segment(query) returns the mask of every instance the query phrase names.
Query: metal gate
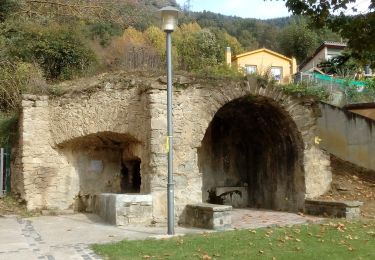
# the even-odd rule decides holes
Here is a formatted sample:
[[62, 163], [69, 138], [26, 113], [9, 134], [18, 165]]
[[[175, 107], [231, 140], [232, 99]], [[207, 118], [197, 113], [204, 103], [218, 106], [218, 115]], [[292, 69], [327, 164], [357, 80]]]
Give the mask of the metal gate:
[[10, 192], [10, 149], [8, 148], [0, 148], [0, 197], [2, 197], [6, 195], [6, 194]]

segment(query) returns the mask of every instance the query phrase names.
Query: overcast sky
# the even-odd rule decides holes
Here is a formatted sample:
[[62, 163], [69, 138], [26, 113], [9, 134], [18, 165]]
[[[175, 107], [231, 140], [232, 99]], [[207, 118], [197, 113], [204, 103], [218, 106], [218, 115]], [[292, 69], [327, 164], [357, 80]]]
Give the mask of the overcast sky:
[[[266, 0], [268, 1], [260, 0], [191, 0], [192, 11], [201, 11], [205, 10], [223, 14], [237, 16], [245, 18], [253, 18], [264, 19], [280, 17], [284, 17], [290, 15], [290, 14], [285, 6], [285, 2], [281, 0]], [[361, 11], [366, 10], [371, 0], [357, 0], [356, 4], [353, 4]], [[186, 0], [177, 0], [177, 4], [178, 2], [182, 7]]]

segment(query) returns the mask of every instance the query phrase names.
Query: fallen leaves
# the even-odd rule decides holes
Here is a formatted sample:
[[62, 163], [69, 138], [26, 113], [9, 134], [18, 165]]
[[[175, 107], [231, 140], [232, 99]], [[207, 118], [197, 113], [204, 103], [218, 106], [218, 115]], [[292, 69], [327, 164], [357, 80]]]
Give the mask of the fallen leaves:
[[346, 228], [344, 224], [339, 222], [336, 226], [336, 229], [341, 232], [343, 232], [347, 229]]

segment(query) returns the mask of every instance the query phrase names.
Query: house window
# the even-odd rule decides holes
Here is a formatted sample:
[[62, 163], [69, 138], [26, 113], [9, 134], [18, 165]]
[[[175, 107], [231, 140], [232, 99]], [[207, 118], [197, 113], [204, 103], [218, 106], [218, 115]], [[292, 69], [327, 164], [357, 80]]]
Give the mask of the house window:
[[280, 81], [282, 78], [282, 67], [271, 67], [271, 74], [276, 81]]
[[257, 66], [255, 65], [247, 65], [246, 64], [245, 69], [246, 74], [253, 74], [257, 73]]

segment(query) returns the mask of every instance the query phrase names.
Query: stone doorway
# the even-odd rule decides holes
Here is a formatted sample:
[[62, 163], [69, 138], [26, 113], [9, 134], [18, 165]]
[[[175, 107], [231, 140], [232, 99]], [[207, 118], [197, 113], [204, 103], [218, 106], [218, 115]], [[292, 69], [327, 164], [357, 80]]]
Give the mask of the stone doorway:
[[218, 110], [205, 133], [201, 146], [198, 150], [198, 156], [200, 172], [203, 174], [202, 201], [217, 204], [229, 204], [236, 208], [260, 208], [289, 211], [297, 211], [303, 208], [305, 193], [305, 186], [303, 162], [303, 142], [295, 124], [291, 117], [273, 101], [264, 97], [248, 96], [231, 101]]
[[121, 165], [121, 193], [140, 193], [141, 183], [141, 175], [140, 171], [141, 167], [141, 161], [140, 159], [137, 159], [133, 160], [123, 161]]

